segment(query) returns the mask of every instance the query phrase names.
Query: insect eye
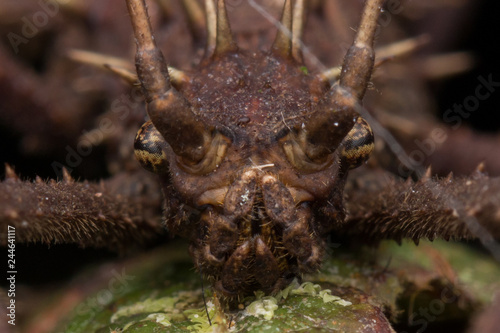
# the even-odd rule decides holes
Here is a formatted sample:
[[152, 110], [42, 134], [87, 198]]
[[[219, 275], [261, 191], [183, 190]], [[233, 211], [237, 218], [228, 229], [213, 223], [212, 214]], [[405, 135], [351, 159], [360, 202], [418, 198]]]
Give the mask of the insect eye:
[[154, 126], [150, 120], [149, 122], [144, 123], [137, 133], [134, 143], [134, 150], [135, 156], [143, 168], [154, 173], [161, 174], [168, 171], [168, 161], [164, 149], [166, 146], [166, 142]]
[[342, 142], [343, 148], [341, 154], [342, 158], [342, 162], [348, 165], [350, 169], [356, 168], [365, 162], [369, 157], [374, 147], [374, 136], [370, 126], [365, 119], [359, 117], [353, 127]]
[[[162, 174], [168, 172], [169, 161], [165, 152], [168, 146], [168, 144], [150, 120], [141, 127], [136, 136], [134, 144], [134, 151], [136, 158], [140, 163], [142, 167], [151, 172], [158, 174]], [[190, 173], [199, 175], [206, 174], [214, 170], [222, 161], [225, 155], [228, 146], [230, 142], [226, 137], [219, 133], [216, 133], [210, 143], [201, 159], [195, 163], [181, 156], [177, 156], [177, 162], [182, 169]]]

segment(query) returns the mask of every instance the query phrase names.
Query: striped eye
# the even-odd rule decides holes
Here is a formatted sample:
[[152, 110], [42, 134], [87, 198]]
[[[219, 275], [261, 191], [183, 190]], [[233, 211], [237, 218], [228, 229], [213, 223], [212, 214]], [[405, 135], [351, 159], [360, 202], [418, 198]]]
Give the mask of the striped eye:
[[[168, 149], [168, 144], [150, 120], [141, 127], [136, 136], [134, 144], [134, 151], [136, 158], [140, 163], [142, 167], [151, 172], [158, 174], [162, 174], [168, 172], [169, 162], [165, 153], [165, 149]], [[226, 150], [230, 143], [229, 139], [219, 133], [216, 133], [210, 143], [205, 154], [199, 162], [189, 164], [184, 162], [181, 157], [177, 156], [177, 163], [183, 170], [192, 174], [201, 175], [206, 174], [214, 170], [221, 162], [225, 156]]]
[[136, 159], [138, 160], [142, 167], [151, 172], [159, 174], [164, 173], [168, 171], [168, 162], [164, 150], [164, 148], [167, 144], [161, 135], [154, 126], [150, 120], [149, 122], [144, 123], [137, 133], [134, 144], [134, 151]]
[[349, 169], [353, 169], [358, 167], [368, 159], [374, 147], [374, 138], [372, 130], [368, 123], [362, 117], [358, 117], [357, 121], [345, 138], [342, 143], [343, 147], [341, 154], [343, 163], [349, 165]]

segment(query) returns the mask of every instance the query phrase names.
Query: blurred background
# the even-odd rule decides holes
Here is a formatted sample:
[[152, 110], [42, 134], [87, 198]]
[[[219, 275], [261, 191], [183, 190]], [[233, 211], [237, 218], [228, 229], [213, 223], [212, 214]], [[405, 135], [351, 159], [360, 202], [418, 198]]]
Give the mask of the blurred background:
[[[139, 167], [133, 158], [132, 145], [135, 133], [146, 117], [138, 91], [108, 71], [76, 61], [69, 56], [70, 49], [86, 50], [125, 59], [132, 65], [134, 53], [131, 30], [124, 0], [61, 0], [57, 1], [1, 0], [0, 9], [0, 162], [13, 166], [22, 179], [31, 180], [38, 176], [44, 179], [60, 179], [62, 165], [66, 166], [77, 180], [97, 181], [125, 170], [134, 170]], [[388, 0], [378, 45], [385, 45], [407, 38], [425, 35], [428, 42], [409, 55], [382, 65], [375, 77], [364, 106], [411, 152], [416, 148], [415, 140], [425, 140], [434, 127], [446, 128], [449, 140], [424, 157], [419, 166], [433, 165], [436, 174], [469, 174], [479, 162], [487, 160], [486, 167], [491, 176], [500, 174], [500, 51], [499, 0], [455, 0], [395, 1]], [[18, 283], [26, 300], [29, 295], [48, 295], [62, 283], [72, 278], [83, 266], [114, 258], [115, 254], [104, 250], [82, 249], [72, 245], [42, 246], [17, 244], [16, 253], [19, 265]], [[326, 66], [340, 65], [345, 45], [350, 44], [363, 1], [317, 1], [311, 1], [305, 42]], [[181, 69], [190, 69], [202, 56], [204, 32], [190, 24], [178, 0], [159, 0], [150, 6], [153, 25], [158, 34], [159, 44], [170, 64]], [[480, 77], [499, 83], [485, 100], [481, 100], [476, 110], [460, 120], [456, 130], [445, 119], [446, 112], [475, 94]], [[256, 24], [243, 1], [229, 1], [229, 14], [239, 38], [250, 45], [249, 30], [258, 29], [275, 35], [269, 23]], [[377, 148], [378, 156], [372, 164], [397, 173], [397, 162], [382, 142]], [[269, 1], [270, 8], [281, 8], [281, 1]], [[37, 308], [36, 297], [24, 309]], [[111, 130], [103, 124], [111, 122]]]

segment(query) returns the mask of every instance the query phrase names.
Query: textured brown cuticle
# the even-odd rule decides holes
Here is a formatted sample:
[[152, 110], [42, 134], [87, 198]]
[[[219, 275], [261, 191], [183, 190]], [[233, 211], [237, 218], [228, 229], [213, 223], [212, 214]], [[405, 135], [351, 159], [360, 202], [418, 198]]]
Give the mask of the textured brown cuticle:
[[[161, 156], [152, 148], [165, 147], [162, 154], [169, 163], [155, 161], [155, 165], [169, 165], [169, 172], [158, 171], [165, 180], [164, 192], [167, 210], [173, 213], [166, 220], [167, 228], [175, 233], [184, 233], [183, 227], [195, 229], [191, 234], [191, 249], [196, 265], [213, 283], [216, 289], [230, 304], [260, 289], [270, 294], [286, 286], [293, 278], [320, 268], [326, 234], [343, 221], [344, 213], [342, 196], [347, 170], [367, 159], [371, 149], [359, 149], [358, 143], [369, 146], [373, 140], [372, 136], [362, 139], [369, 131], [364, 126], [353, 127], [359, 117], [354, 108], [360, 101], [366, 89], [373, 65], [372, 42], [381, 0], [369, 0], [356, 41], [363, 46], [354, 45], [346, 58], [341, 83], [328, 90], [328, 84], [304, 71], [299, 41], [280, 31], [269, 52], [239, 50], [233, 38], [223, 0], [217, 2], [217, 29], [209, 29], [209, 37], [204, 59], [177, 91], [172, 85], [162, 56], [150, 49], [156, 49], [143, 0], [128, 0], [138, 47], [136, 61], [138, 75], [144, 90], [152, 123], [161, 135], [151, 136], [163, 142], [139, 142], [142, 158], [146, 157], [147, 144], [151, 144], [151, 158]], [[292, 29], [292, 17], [301, 17], [303, 12], [293, 16], [291, 2], [286, 2], [282, 16], [282, 26]], [[294, 25], [293, 29], [299, 37], [303, 27]], [[143, 164], [151, 170], [151, 164], [144, 160]], [[161, 75], [157, 72], [152, 73], [153, 68], [161, 69]], [[187, 213], [187, 207], [199, 214]]]

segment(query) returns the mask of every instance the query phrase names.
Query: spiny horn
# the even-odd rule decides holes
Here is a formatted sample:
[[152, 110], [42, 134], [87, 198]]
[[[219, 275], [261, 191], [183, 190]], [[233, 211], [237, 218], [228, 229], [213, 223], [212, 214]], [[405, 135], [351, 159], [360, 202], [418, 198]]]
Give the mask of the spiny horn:
[[292, 32], [292, 55], [295, 60], [301, 63], [303, 62], [302, 51], [301, 51], [303, 31], [304, 30], [305, 10], [305, 0], [296, 0], [293, 11]]
[[321, 160], [336, 149], [357, 121], [358, 115], [355, 111], [357, 103], [362, 99], [371, 76], [375, 59], [373, 45], [378, 17], [384, 0], [367, 0], [360, 24], [353, 44], [345, 56], [340, 77], [339, 84], [333, 85], [329, 93], [318, 107], [317, 111], [301, 132], [300, 141], [306, 154], [312, 159]]
[[203, 123], [197, 120], [188, 102], [176, 89], [171, 86], [167, 65], [160, 50], [157, 48], [149, 21], [145, 1], [141, 0], [127, 0], [128, 9], [130, 14], [137, 46], [136, 61], [137, 73], [142, 85], [147, 105], [148, 114], [156, 128], [172, 148], [175, 153], [185, 159], [185, 162], [194, 164], [202, 159], [211, 140], [210, 132]]
[[18, 176], [15, 172], [15, 171], [9, 164], [5, 163], [5, 178], [6, 180], [15, 181], [20, 181], [19, 177]]
[[157, 47], [154, 38], [148, 16], [145, 1], [143, 0], [127, 0], [128, 12], [130, 13], [132, 25], [134, 32], [137, 49], [136, 56], [136, 68], [138, 76], [143, 86], [145, 98], [148, 103], [155, 99], [160, 97], [171, 89], [170, 79], [167, 66], [162, 53]]
[[175, 153], [183, 158], [185, 163], [190, 165], [197, 164], [206, 154], [212, 140], [211, 134], [204, 124], [196, 119], [187, 100], [178, 92], [174, 89], [171, 89], [161, 98], [155, 100], [148, 104], [148, 113], [154, 125], [171, 147]]
[[215, 50], [217, 37], [217, 13], [214, 4], [214, 0], [205, 0], [206, 22], [207, 36], [206, 57], [211, 56]]
[[375, 56], [373, 49], [373, 43], [377, 26], [377, 22], [384, 0], [367, 0], [362, 16], [360, 24], [353, 43], [346, 55], [342, 67], [342, 73], [340, 77], [340, 85], [351, 90], [354, 96], [360, 101], [363, 97], [372, 73]]
[[289, 57], [292, 52], [292, 7], [291, 0], [285, 0], [282, 14], [276, 37], [271, 49], [274, 53], [285, 57]]
[[233, 52], [238, 50], [237, 46], [233, 38], [226, 10], [225, 0], [217, 0], [217, 33], [216, 40], [215, 55], [220, 55], [229, 52]]

